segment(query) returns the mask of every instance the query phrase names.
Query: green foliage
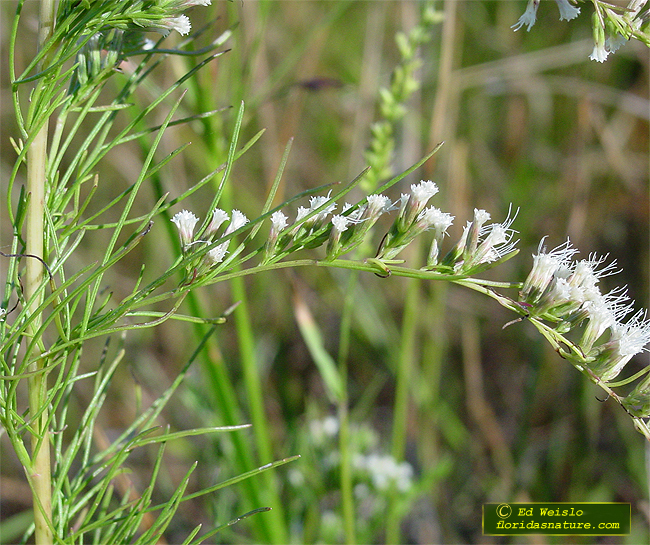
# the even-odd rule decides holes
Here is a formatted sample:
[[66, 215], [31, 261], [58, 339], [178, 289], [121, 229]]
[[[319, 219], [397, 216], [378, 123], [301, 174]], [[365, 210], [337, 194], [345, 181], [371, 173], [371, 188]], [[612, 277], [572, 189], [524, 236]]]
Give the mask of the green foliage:
[[[617, 269], [594, 254], [579, 262], [569, 241], [549, 252], [540, 244], [531, 267], [517, 264], [517, 232], [526, 248], [543, 236], [563, 240], [567, 231], [585, 247], [596, 244], [587, 233], [604, 223], [581, 209], [580, 183], [570, 206], [565, 184], [540, 188], [539, 170], [550, 185], [562, 179], [561, 159], [575, 140], [602, 153], [584, 134], [557, 136], [564, 130], [587, 130], [583, 119], [560, 120], [547, 130], [548, 103], [563, 91], [568, 77], [543, 73], [558, 57], [519, 52], [524, 64], [488, 64], [495, 54], [515, 55], [515, 38], [502, 39], [505, 5], [396, 3], [223, 3], [168, 1], [122, 2], [106, 1], [59, 2], [53, 29], [30, 58], [18, 38], [25, 5], [20, 1], [8, 45], [15, 127], [11, 142], [17, 157], [7, 177], [2, 259], [6, 281], [0, 308], [0, 419], [7, 442], [29, 483], [34, 501], [30, 517], [3, 520], [2, 533], [45, 544], [48, 532], [58, 543], [199, 543], [203, 541], [319, 542], [480, 541], [479, 503], [522, 497], [540, 500], [644, 498], [641, 447], [629, 421], [650, 440], [650, 380], [635, 358], [650, 338], [650, 326], [641, 310], [623, 322], [632, 309], [625, 290], [595, 285]], [[635, 12], [594, 2], [595, 56], [616, 35], [645, 41], [642, 6]], [[343, 63], [349, 79], [381, 52], [387, 42], [381, 81], [369, 84], [374, 98], [350, 116], [350, 82], [317, 75]], [[452, 69], [456, 24], [466, 30], [476, 64]], [[615, 459], [623, 446], [630, 456], [597, 490], [591, 483], [603, 457]], [[345, 172], [341, 155], [357, 138], [368, 166]], [[195, 18], [209, 8], [211, 23], [183, 39], [190, 29], [185, 10], [196, 5]], [[527, 81], [533, 72], [547, 96], [521, 95], [511, 81]], [[34, 156], [43, 151], [44, 203], [34, 193]], [[592, 204], [602, 214], [619, 190], [605, 174], [603, 197]], [[349, 46], [363, 43], [350, 22], [359, 16], [369, 24], [363, 54]], [[625, 410], [601, 409], [593, 397], [598, 388]], [[43, 219], [42, 251], [34, 252], [33, 216]], [[611, 150], [619, 121], [597, 136]], [[456, 287], [487, 295], [489, 306], [459, 293]], [[51, 446], [51, 476], [42, 471], [44, 445]], [[324, 61], [307, 61], [325, 35]], [[566, 373], [558, 354], [582, 374], [582, 383]], [[583, 169], [596, 168], [593, 156], [577, 154]], [[562, 480], [577, 460], [584, 475]], [[526, 336], [534, 327], [551, 349]], [[638, 173], [626, 173], [628, 187], [638, 187]], [[443, 147], [424, 136], [445, 134]], [[568, 206], [571, 223], [554, 209]], [[505, 219], [491, 224], [488, 208]], [[526, 281], [498, 282], [496, 274]], [[410, 183], [414, 176], [441, 180]], [[35, 282], [28, 270], [43, 267]]]

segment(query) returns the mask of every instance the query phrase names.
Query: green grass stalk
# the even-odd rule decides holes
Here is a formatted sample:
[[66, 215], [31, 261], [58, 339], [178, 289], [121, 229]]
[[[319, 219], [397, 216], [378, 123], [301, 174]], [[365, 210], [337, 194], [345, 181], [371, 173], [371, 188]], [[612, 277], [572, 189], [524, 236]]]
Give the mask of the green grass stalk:
[[[269, 430], [271, 424], [268, 420], [264, 406], [264, 401], [261, 378], [255, 355], [255, 345], [244, 281], [242, 277], [236, 277], [231, 282], [232, 298], [239, 303], [234, 313], [235, 325], [238, 335], [239, 352], [247, 397], [249, 411], [259, 459], [264, 464], [272, 462], [274, 455]], [[277, 492], [277, 481], [273, 472], [264, 472], [261, 477], [264, 481], [266, 491], [273, 510], [267, 514], [272, 518], [274, 542], [279, 543], [286, 543], [288, 539], [281, 500]]]
[[[391, 453], [396, 462], [402, 462], [405, 456], [408, 426], [409, 406], [409, 392], [412, 376], [419, 307], [419, 299], [421, 295], [421, 281], [413, 279], [409, 282], [404, 310], [401, 342], [396, 373], [396, 390], [393, 417], [392, 440], [392, 449]], [[393, 495], [388, 509], [386, 527], [386, 543], [400, 543], [400, 511], [396, 507], [398, 496]]]
[[345, 540], [348, 545], [356, 544], [355, 511], [352, 476], [352, 459], [350, 445], [349, 404], [347, 384], [348, 374], [348, 361], [351, 327], [354, 305], [354, 294], [357, 287], [359, 272], [352, 272], [349, 276], [341, 321], [338, 360], [338, 367], [342, 386], [341, 395], [338, 401], [340, 463], [340, 484], [341, 502], [344, 526]]

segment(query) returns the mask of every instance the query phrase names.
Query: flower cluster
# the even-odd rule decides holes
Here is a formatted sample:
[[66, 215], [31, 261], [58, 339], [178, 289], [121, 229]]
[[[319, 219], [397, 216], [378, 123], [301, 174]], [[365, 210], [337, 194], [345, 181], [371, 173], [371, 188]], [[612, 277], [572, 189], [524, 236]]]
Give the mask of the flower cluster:
[[353, 461], [353, 465], [359, 472], [367, 474], [375, 490], [385, 492], [392, 490], [402, 493], [408, 492], [412, 486], [412, 481], [414, 473], [412, 466], [407, 462], [398, 462], [390, 455], [372, 453], [367, 455], [357, 454]]
[[344, 204], [341, 214], [334, 214], [337, 206], [328, 197], [312, 197], [309, 207], [299, 207], [294, 225], [288, 227], [288, 217], [278, 210], [271, 215], [271, 228], [265, 249], [265, 263], [277, 260], [300, 248], [314, 248], [326, 243], [326, 260], [334, 260], [361, 244], [382, 214], [398, 209], [398, 213], [391, 227], [383, 238], [376, 255], [377, 260], [389, 261], [394, 258], [417, 237], [427, 231], [434, 234], [425, 268], [447, 274], [466, 276], [480, 272], [497, 263], [514, 255], [516, 242], [511, 225], [516, 215], [509, 215], [504, 222], [488, 224], [491, 215], [484, 210], [475, 209], [473, 221], [468, 222], [459, 241], [450, 252], [440, 259], [443, 238], [455, 217], [433, 206], [427, 206], [429, 201], [439, 190], [435, 182], [423, 180], [417, 184], [412, 184], [410, 193], [403, 193], [397, 203], [393, 203], [386, 195], [372, 194], [356, 205]]
[[[604, 62], [610, 53], [614, 52], [632, 37], [637, 37], [648, 44], [648, 36], [643, 34], [649, 23], [648, 11], [640, 13], [646, 2], [637, 0], [630, 0], [627, 7], [618, 7], [610, 3], [599, 0], [593, 0], [595, 10], [592, 16], [592, 23], [594, 42], [594, 49], [588, 58], [598, 62]], [[516, 24], [511, 27], [516, 31], [525, 26], [529, 32], [535, 23], [540, 0], [529, 0], [525, 11]], [[574, 5], [578, 0], [555, 0], [560, 12], [560, 20], [572, 20], [580, 14], [580, 9]]]
[[427, 207], [428, 200], [439, 191], [437, 187], [432, 181], [411, 185], [411, 194], [401, 194], [398, 216], [383, 241], [377, 255], [378, 259], [392, 259], [417, 236], [426, 231], [433, 231], [433, 239], [427, 261], [427, 269], [458, 275], [470, 275], [484, 270], [493, 264], [514, 255], [516, 242], [511, 225], [515, 217], [509, 215], [504, 222], [489, 224], [490, 214], [484, 210], [475, 209], [473, 221], [467, 223], [457, 244], [443, 258], [439, 260], [442, 241], [453, 221], [453, 216], [433, 206]]
[[[195, 228], [200, 219], [192, 212], [185, 210], [177, 213], [171, 220], [179, 230], [179, 235], [184, 255], [189, 253], [191, 248], [201, 245], [209, 245], [215, 238], [217, 232], [224, 222], [231, 220], [221, 237], [226, 237], [248, 223], [248, 218], [238, 210], [233, 210], [230, 217], [225, 211], [215, 207], [210, 221], [200, 236], [195, 236]], [[203, 264], [209, 268], [223, 262], [231, 240], [227, 240], [209, 249], [203, 259]]]
[[345, 203], [341, 213], [328, 218], [337, 208], [336, 203], [332, 202], [329, 195], [310, 198], [310, 207], [299, 206], [293, 225], [287, 230], [288, 218], [284, 213], [276, 210], [271, 217], [272, 226], [265, 250], [265, 262], [276, 260], [290, 252], [305, 248], [315, 248], [327, 242], [327, 259], [333, 259], [351, 250], [363, 242], [367, 233], [381, 215], [392, 208], [392, 203], [388, 197], [381, 195], [371, 195], [355, 206]]
[[557, 323], [556, 331], [563, 335], [578, 326], [583, 326], [582, 334], [576, 345], [581, 354], [574, 363], [587, 368], [595, 378], [605, 383], [615, 379], [632, 357], [643, 351], [650, 340], [650, 324], [642, 311], [638, 312], [626, 323], [621, 320], [633, 310], [624, 288], [619, 288], [603, 295], [598, 287], [599, 279], [615, 273], [615, 263], [602, 266], [606, 258], [590, 255], [588, 259], [576, 261], [572, 257], [578, 252], [569, 241], [548, 252], [542, 240], [537, 254], [533, 256], [533, 267], [521, 290], [519, 299], [525, 306], [530, 315]]
[[420, 234], [426, 231], [434, 231], [434, 239], [439, 241], [446, 233], [447, 228], [453, 223], [453, 216], [442, 212], [434, 207], [426, 208], [428, 202], [439, 190], [436, 184], [431, 181], [421, 181], [420, 183], [411, 185], [411, 190], [410, 194], [405, 193], [401, 194], [397, 217], [389, 231], [383, 240], [377, 255], [378, 259], [392, 259]]
[[[512, 28], [516, 31], [525, 26], [527, 27], [527, 31], [529, 31], [536, 21], [537, 11], [541, 0], [529, 0], [525, 11], [516, 24], [512, 25]], [[560, 20], [571, 20], [577, 17], [580, 12], [580, 8], [575, 7], [569, 0], [556, 0], [556, 3], [560, 12]]]
[[[154, 1], [137, 1], [125, 3], [125, 7], [118, 12], [112, 11], [101, 14], [101, 30], [89, 37], [87, 33], [78, 39], [83, 44], [76, 57], [77, 67], [71, 82], [70, 93], [76, 92], [88, 83], [96, 84], [110, 75], [121, 62], [130, 55], [151, 49], [154, 43], [144, 35], [146, 31], [155, 31], [165, 35], [175, 31], [182, 35], [188, 35], [191, 29], [190, 19], [181, 12], [195, 6], [209, 6], [212, 0], [156, 0]], [[70, 13], [70, 5], [63, 4], [57, 24], [64, 24]], [[83, 2], [74, 4], [75, 9], [90, 8]]]
[[435, 239], [428, 258], [428, 268], [445, 272], [449, 271], [457, 275], [469, 276], [480, 272], [515, 255], [518, 251], [515, 247], [518, 241], [514, 237], [515, 232], [511, 227], [516, 215], [509, 214], [502, 223], [487, 223], [491, 218], [490, 214], [482, 209], [474, 209], [474, 216], [472, 221], [468, 221], [458, 242], [438, 265], [436, 258], [439, 248]]

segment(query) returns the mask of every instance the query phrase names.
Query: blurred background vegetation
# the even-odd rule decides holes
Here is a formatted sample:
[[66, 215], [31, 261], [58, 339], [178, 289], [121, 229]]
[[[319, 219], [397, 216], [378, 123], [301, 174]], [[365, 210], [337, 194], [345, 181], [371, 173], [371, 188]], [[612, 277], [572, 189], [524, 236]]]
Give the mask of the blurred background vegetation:
[[[412, 342], [405, 458], [413, 469], [413, 487], [397, 502], [355, 474], [357, 537], [361, 542], [386, 542], [385, 513], [398, 518], [404, 543], [648, 543], [648, 446], [625, 413], [558, 356], [524, 321], [502, 329], [513, 317], [495, 303], [458, 287], [367, 275], [356, 281], [349, 320], [348, 391], [352, 440], [361, 452], [391, 454], [397, 370], [407, 337]], [[431, 203], [456, 216], [452, 241], [475, 208], [486, 208], [498, 222], [516, 207], [521, 254], [488, 275], [495, 280], [523, 281], [542, 236], [551, 248], [570, 238], [584, 257], [594, 251], [616, 260], [624, 272], [602, 280], [606, 287], [627, 284], [637, 308], [648, 305], [649, 51], [640, 43], [629, 43], [603, 64], [587, 60], [592, 48], [589, 3], [576, 21], [560, 22], [553, 2], [542, 2], [532, 31], [511, 31], [527, 2], [446, 0], [434, 4], [444, 17], [419, 51], [421, 89], [409, 100], [407, 114], [397, 127], [392, 173], [408, 168], [444, 140], [441, 152], [389, 192], [392, 199], [421, 179], [433, 179], [442, 190]], [[326, 183], [350, 181], [364, 168], [371, 124], [379, 118], [378, 96], [400, 59], [394, 36], [418, 24], [422, 3], [414, 1], [213, 0], [212, 7], [188, 12], [198, 36], [195, 49], [229, 29], [228, 51], [198, 74], [178, 116], [223, 108], [216, 116], [169, 129], [163, 142], [165, 154], [188, 140], [193, 144], [157, 175], [148, 188], [150, 201], [140, 203], [142, 213], [165, 191], [175, 198], [225, 160], [238, 107], [245, 101], [242, 143], [264, 127], [265, 134], [235, 165], [223, 208], [238, 208], [254, 219], [259, 213], [289, 138], [294, 140], [276, 205], [300, 192]], [[218, 535], [223, 542], [342, 542], [345, 538], [341, 520], [336, 427], [326, 427], [337, 414], [296, 323], [296, 309], [307, 308], [334, 359], [340, 349], [343, 302], [349, 294], [349, 271], [316, 268], [270, 272], [246, 278], [245, 302], [215, 334], [198, 357], [182, 390], [175, 395], [161, 423], [182, 428], [250, 422], [250, 375], [241, 361], [251, 357], [263, 383], [265, 426], [273, 452], [265, 452], [250, 430], [169, 445], [165, 475], [170, 488], [196, 459], [195, 486], [210, 484], [280, 458], [299, 453], [303, 458], [274, 472], [183, 505], [168, 542], [175, 543], [196, 523], [221, 524], [259, 506], [274, 505], [275, 511], [254, 515]], [[96, 439], [99, 449], [170, 384], [208, 329], [170, 321], [156, 329], [128, 333], [124, 340], [99, 341], [84, 348], [88, 370], [123, 341], [128, 360], [118, 373]], [[632, 535], [614, 538], [490, 538], [481, 534], [481, 504], [504, 501], [619, 501], [632, 503]], [[163, 271], [178, 255], [178, 242], [162, 217], [147, 238], [117, 268], [107, 289], [117, 300], [130, 292], [142, 266]], [[103, 164], [97, 203], [109, 200], [131, 184], [144, 155], [144, 141], [114, 151]], [[2, 518], [16, 523], [31, 501], [18, 465], [0, 438]], [[223, 283], [204, 289], [185, 305], [184, 312], [216, 317], [243, 297], [237, 286]], [[9, 143], [13, 125], [7, 66], [7, 44], [3, 40], [0, 115], [3, 184], [16, 156]], [[140, 107], [181, 76], [197, 60], [176, 55], [158, 66], [137, 96]], [[34, 53], [35, 3], [26, 2], [17, 65], [23, 67]], [[101, 255], [102, 233], [86, 237], [76, 256], [80, 267]], [[205, 218], [214, 187], [205, 186], [182, 206]], [[131, 459], [132, 471], [119, 486], [136, 486], [152, 462], [144, 455]], [[2, 1], [1, 38], [6, 41], [15, 3]], [[1, 217], [1, 247], [10, 241], [11, 226]], [[84, 406], [84, 383], [80, 382], [76, 404]], [[292, 219], [300, 201], [284, 210]], [[418, 262], [417, 247], [404, 256]]]

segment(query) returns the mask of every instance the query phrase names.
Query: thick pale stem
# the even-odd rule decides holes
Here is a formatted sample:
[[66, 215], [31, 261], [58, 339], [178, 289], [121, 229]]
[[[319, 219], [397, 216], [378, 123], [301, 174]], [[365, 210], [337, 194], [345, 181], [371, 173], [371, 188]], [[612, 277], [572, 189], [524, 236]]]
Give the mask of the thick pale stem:
[[[37, 545], [52, 543], [52, 535], [48, 523], [51, 519], [51, 480], [49, 434], [47, 422], [48, 414], [47, 408], [31, 423], [35, 433], [32, 437], [32, 460], [31, 477], [34, 493], [35, 538]], [[47, 138], [47, 129], [43, 128], [39, 132], [28, 153], [28, 189], [30, 200], [27, 217], [26, 250], [28, 254], [43, 257], [43, 218], [44, 196], [45, 158]], [[25, 292], [29, 312], [34, 313], [40, 304], [41, 297], [36, 296], [36, 291], [42, 280], [43, 266], [38, 259], [29, 258], [26, 265]], [[29, 377], [29, 401], [31, 414], [36, 414], [44, 407], [47, 397], [46, 375], [39, 373]], [[35, 333], [42, 321], [39, 315], [32, 323], [32, 332]], [[43, 366], [43, 360], [39, 359], [29, 370], [36, 371]]]
[[[52, 530], [50, 441], [48, 425], [49, 415], [47, 408], [47, 382], [45, 373], [37, 373], [29, 378], [29, 393], [30, 413], [37, 416], [31, 423], [33, 429], [32, 444], [32, 465], [29, 469], [34, 493], [35, 541], [37, 545], [49, 544], [53, 542]], [[27, 156], [27, 191], [30, 199], [27, 211], [26, 230], [26, 253], [33, 256], [44, 257], [43, 232], [48, 127], [46, 121], [39, 129], [29, 149]], [[43, 277], [43, 267], [39, 259], [30, 258], [26, 259], [26, 274], [24, 288], [28, 312], [36, 313], [42, 299], [37, 293]], [[52, 33], [54, 18], [54, 4], [52, 0], [41, 0], [40, 13], [39, 48], [43, 45]], [[30, 333], [35, 334], [42, 322], [42, 316], [35, 316]], [[44, 366], [44, 361], [40, 359], [31, 365], [30, 371], [37, 371]]]

